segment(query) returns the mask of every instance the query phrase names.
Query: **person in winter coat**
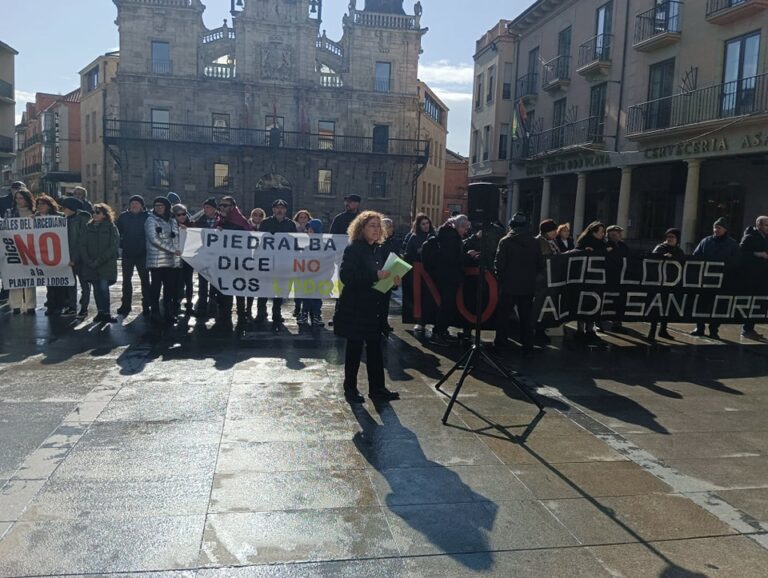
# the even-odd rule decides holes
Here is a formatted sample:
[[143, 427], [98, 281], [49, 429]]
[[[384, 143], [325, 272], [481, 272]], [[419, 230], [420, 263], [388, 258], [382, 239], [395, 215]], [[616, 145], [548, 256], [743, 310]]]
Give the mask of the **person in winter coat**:
[[561, 253], [560, 247], [556, 241], [558, 227], [554, 220], [550, 219], [546, 219], [539, 224], [539, 234], [536, 238], [541, 252], [544, 257], [556, 255]]
[[[273, 234], [278, 233], [296, 233], [296, 225], [294, 221], [287, 217], [288, 203], [282, 199], [277, 199], [272, 204], [272, 209], [273, 215], [262, 222], [259, 231]], [[283, 299], [275, 297], [272, 301], [272, 317], [273, 329], [278, 330], [284, 321], [281, 311]], [[257, 303], [257, 315], [255, 321], [261, 323], [267, 321], [267, 298], [258, 298]]]
[[[463, 249], [471, 261], [483, 266], [487, 271], [493, 271], [495, 258], [498, 248], [499, 243], [506, 233], [504, 227], [497, 223], [491, 223], [485, 226], [485, 230], [480, 229], [463, 242]], [[487, 233], [487, 240], [482, 238]]]
[[[745, 271], [754, 284], [766, 291], [768, 282], [768, 216], [761, 216], [756, 219], [755, 227], [748, 227], [745, 231], [740, 244], [741, 251], [745, 266]], [[762, 335], [755, 332], [755, 321], [746, 321], [742, 327], [741, 336], [753, 339], [761, 339]]]
[[[729, 236], [729, 224], [725, 218], [718, 218], [713, 225], [713, 235], [702, 239], [694, 251], [692, 256], [708, 261], [721, 261], [726, 262], [740, 257], [741, 251], [737, 242]], [[709, 323], [709, 332], [710, 338], [719, 340], [719, 323]], [[705, 323], [697, 323], [696, 329], [690, 333], [693, 336], [704, 336]]]
[[[67, 296], [67, 287], [49, 286], [46, 289], [46, 316], [50, 316], [59, 315], [66, 306]], [[48, 195], [40, 195], [36, 200], [36, 216], [54, 216], [63, 217], [58, 204], [53, 198]]]
[[[681, 230], [672, 227], [665, 232], [665, 241], [657, 245], [651, 253], [651, 257], [660, 257], [666, 259], [672, 259], [681, 263], [685, 261], [686, 255], [680, 246]], [[657, 336], [674, 341], [674, 337], [668, 331], [668, 324], [662, 321], [661, 326]], [[656, 340], [658, 322], [652, 322], [648, 337], [651, 342]]]
[[91, 215], [82, 209], [82, 203], [76, 197], [67, 197], [62, 200], [62, 209], [67, 221], [68, 244], [70, 255], [70, 263], [77, 282], [81, 288], [80, 307], [77, 311], [77, 284], [67, 288], [67, 308], [61, 313], [68, 316], [77, 313], [77, 318], [86, 318], [90, 297], [90, 285], [80, 275], [80, 250], [81, 238], [84, 234], [86, 225], [91, 219]]
[[[31, 315], [35, 313], [36, 303], [36, 290], [34, 286], [29, 288], [10, 289], [9, 294], [9, 303], [13, 313], [17, 315], [23, 313]], [[35, 213], [35, 202], [31, 192], [25, 188], [16, 191], [13, 198], [14, 206], [6, 212], [6, 218], [33, 218]]]
[[[293, 220], [296, 225], [296, 232], [301, 233], [307, 233], [307, 225], [312, 218], [311, 213], [305, 209], [300, 209], [294, 216]], [[301, 312], [302, 299], [294, 299], [294, 305], [293, 317], [298, 319], [301, 315], [302, 311]], [[250, 313], [250, 306], [249, 311]]]
[[[195, 317], [202, 319], [207, 319], [211, 317], [216, 317], [217, 313], [218, 292], [208, 281], [204, 276], [198, 273], [198, 298], [195, 310]], [[198, 228], [215, 229], [219, 215], [218, 210], [218, 203], [214, 197], [210, 197], [203, 203], [202, 214], [198, 219], [193, 222], [192, 226]]]
[[408, 240], [405, 245], [404, 252], [404, 259], [411, 264], [421, 261], [421, 248], [424, 242], [430, 237], [435, 235], [435, 231], [431, 220], [426, 214], [420, 213], [415, 218]]
[[[219, 216], [216, 223], [216, 228], [224, 230], [237, 230], [252, 231], [253, 229], [251, 225], [238, 208], [236, 200], [231, 196], [224, 196], [219, 203]], [[233, 297], [222, 293], [218, 293], [218, 304], [217, 323], [226, 328], [231, 327], [232, 321], [232, 315]], [[237, 317], [237, 325], [241, 328], [246, 325], [248, 321], [248, 317], [246, 309], [246, 298], [239, 296], [233, 300], [236, 301]]]
[[[148, 217], [145, 224], [145, 228], [147, 251], [147, 265], [150, 275], [150, 300], [151, 322], [156, 323], [163, 323], [172, 324], [174, 314], [177, 309], [177, 297], [178, 293], [177, 284], [178, 272], [181, 268], [181, 252], [179, 230], [178, 224], [171, 214], [171, 202], [165, 197], [159, 196], [153, 202], [153, 210]], [[161, 315], [160, 304], [161, 291], [163, 303], [163, 315]]]
[[501, 295], [499, 300], [498, 323], [494, 344], [500, 348], [506, 348], [508, 344], [509, 321], [513, 308], [517, 309], [520, 326], [520, 337], [524, 356], [531, 357], [533, 349], [534, 326], [532, 316], [533, 305], [537, 276], [544, 268], [544, 260], [539, 243], [532, 235], [527, 217], [521, 213], [516, 213], [509, 224], [510, 232], [501, 240], [495, 259], [495, 269], [501, 288]]
[[361, 197], [355, 194], [351, 194], [344, 197], [345, 205], [345, 211], [335, 216], [332, 222], [330, 232], [332, 234], [339, 234], [346, 235], [351, 222], [359, 215], [359, 208], [361, 201]]
[[[585, 252], [591, 256], [608, 256], [608, 246], [606, 240], [606, 227], [601, 221], [594, 221], [587, 226], [577, 239], [575, 245], [576, 250]], [[583, 339], [587, 341], [600, 342], [595, 331], [595, 322], [591, 321], [577, 321], [577, 331], [576, 335], [577, 339]]]
[[[322, 320], [321, 310], [322, 306], [322, 299], [310, 299], [304, 298], [302, 299], [296, 299], [299, 311], [298, 320], [298, 325], [306, 325], [310, 324], [314, 327], [323, 327], [324, 323]], [[311, 219], [305, 226], [306, 233], [310, 235], [323, 235], [323, 223], [318, 219]]]
[[565, 223], [557, 226], [557, 235], [555, 239], [561, 254], [575, 249], [575, 244], [571, 234], [571, 230], [570, 223]]
[[114, 222], [114, 214], [108, 205], [99, 202], [93, 206], [92, 218], [86, 226], [85, 231], [81, 239], [80, 251], [82, 276], [92, 287], [97, 309], [97, 314], [93, 322], [115, 323], [117, 319], [110, 314], [110, 298], [109, 287], [117, 281], [117, 267], [119, 240], [119, 234]]
[[254, 231], [259, 231], [261, 224], [266, 218], [266, 214], [264, 210], [260, 208], [255, 208], [251, 211], [249, 221], [252, 226]]
[[146, 265], [146, 240], [145, 225], [148, 215], [143, 197], [139, 195], [134, 195], [130, 197], [127, 210], [121, 213], [117, 220], [117, 226], [120, 236], [121, 249], [122, 288], [121, 306], [117, 311], [118, 315], [126, 316], [131, 312], [133, 292], [133, 274], [135, 269], [141, 282], [142, 311], [144, 315], [149, 315], [150, 293], [150, 286], [149, 275]]
[[[392, 273], [382, 270], [385, 260], [381, 244], [383, 240], [382, 215], [372, 211], [365, 211], [356, 217], [349, 227], [349, 244], [344, 252], [340, 269], [340, 279], [344, 287], [337, 303], [334, 319], [334, 334], [346, 339], [344, 390], [345, 397], [349, 403], [361, 403], [365, 400], [357, 388], [357, 377], [364, 345], [367, 353], [366, 365], [369, 387], [369, 397], [373, 400], [389, 401], [399, 399], [399, 393], [388, 390], [385, 386], [384, 366], [381, 342], [384, 322], [382, 315], [382, 302], [384, 295], [372, 287], [379, 280], [388, 278]], [[399, 278], [394, 278], [395, 285], [399, 285]]]
[[79, 200], [82, 204], [82, 210], [86, 211], [87, 213], [92, 214], [93, 210], [93, 206], [88, 199], [88, 192], [86, 188], [81, 186], [77, 186], [72, 190], [72, 195]]
[[[382, 245], [384, 253], [385, 263], [391, 253], [399, 257], [398, 249], [400, 244], [395, 238], [395, 230], [393, 220], [385, 217], [382, 221], [382, 229], [385, 236]], [[392, 292], [388, 292], [384, 297], [383, 304], [383, 317], [385, 321], [384, 328], [384, 335], [387, 336], [395, 330], [389, 323], [389, 316]]]
[[437, 233], [437, 241], [439, 245], [439, 258], [435, 272], [436, 282], [440, 291], [441, 301], [431, 341], [434, 344], [444, 346], [449, 344], [449, 337], [448, 328], [450, 323], [456, 316], [456, 302], [458, 291], [464, 277], [464, 255], [462, 242], [471, 227], [467, 215], [459, 215], [449, 219], [439, 229]]
[[[186, 303], [185, 307], [187, 315], [191, 315], [193, 311], [194, 277], [194, 268], [182, 259], [182, 265], [177, 278], [177, 302], [180, 307], [181, 301], [186, 297]], [[186, 207], [182, 204], [177, 204], [172, 207], [172, 212], [180, 230], [184, 228], [192, 227], [193, 225]]]

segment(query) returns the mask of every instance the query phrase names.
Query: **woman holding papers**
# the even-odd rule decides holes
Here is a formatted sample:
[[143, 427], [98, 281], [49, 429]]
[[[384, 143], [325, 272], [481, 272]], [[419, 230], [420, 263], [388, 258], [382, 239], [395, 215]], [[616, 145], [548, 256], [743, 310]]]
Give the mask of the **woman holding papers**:
[[[381, 345], [382, 333], [387, 320], [383, 318], [383, 302], [386, 295], [373, 287], [375, 283], [392, 277], [391, 272], [382, 270], [387, 257], [381, 244], [386, 240], [382, 228], [383, 215], [372, 211], [364, 211], [353, 220], [348, 229], [350, 243], [345, 250], [340, 269], [340, 278], [344, 288], [337, 303], [334, 321], [334, 334], [346, 338], [344, 393], [348, 403], [362, 403], [364, 399], [357, 387], [357, 377], [364, 344], [367, 352], [366, 364], [369, 386], [369, 397], [374, 400], [389, 401], [399, 399], [399, 394], [385, 388], [383, 356]], [[392, 280], [397, 287], [401, 281], [396, 275]]]

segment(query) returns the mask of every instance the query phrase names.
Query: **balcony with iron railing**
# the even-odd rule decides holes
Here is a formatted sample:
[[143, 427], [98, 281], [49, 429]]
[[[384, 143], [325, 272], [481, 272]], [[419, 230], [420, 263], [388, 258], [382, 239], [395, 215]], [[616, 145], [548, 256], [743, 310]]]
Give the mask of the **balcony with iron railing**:
[[9, 101], [14, 101], [15, 98], [13, 86], [12, 84], [4, 80], [0, 79], [0, 98], [5, 99]]
[[593, 75], [603, 75], [607, 73], [611, 65], [612, 53], [613, 35], [609, 34], [599, 34], [582, 44], [579, 48], [579, 53], [577, 73], [584, 76]]
[[39, 132], [34, 134], [30, 137], [25, 140], [24, 147], [25, 149], [37, 144], [42, 143], [44, 139], [43, 137], [43, 133]]
[[40, 173], [42, 169], [42, 163], [36, 163], [22, 167], [22, 175], [25, 176]]
[[571, 57], [569, 53], [566, 55], [560, 55], [543, 64], [543, 84], [542, 86], [545, 91], [551, 91], [567, 87], [570, 83], [570, 67]]
[[678, 42], [681, 37], [681, 18], [682, 2], [669, 0], [659, 3], [653, 8], [636, 16], [633, 45], [636, 50], [643, 51], [648, 51]]
[[274, 131], [268, 130], [218, 127], [198, 125], [105, 119], [105, 142], [113, 144], [126, 140], [198, 144], [217, 144], [227, 146], [235, 146], [310, 151], [320, 151], [330, 153], [377, 154], [397, 156], [418, 157], [421, 161], [428, 153], [428, 144], [426, 140], [404, 139], [376, 139], [369, 137], [338, 135], [332, 137], [333, 146], [329, 147], [329, 135], [303, 132]]
[[515, 99], [534, 100], [538, 93], [538, 73], [534, 72], [531, 72], [517, 79]]
[[3, 135], [0, 135], [0, 153], [5, 154], [9, 154], [14, 152], [14, 142], [12, 137]]
[[639, 138], [647, 134], [654, 135], [661, 131], [678, 130], [683, 131], [693, 128], [699, 128], [700, 123], [708, 123], [753, 115], [765, 119], [764, 115], [768, 115], [768, 72], [761, 75], [711, 86], [631, 106], [628, 111], [627, 133], [629, 137]]
[[172, 61], [168, 60], [150, 59], [148, 62], [148, 69], [151, 74], [160, 75], [172, 75]]
[[604, 141], [604, 131], [605, 121], [604, 117], [595, 116], [562, 125], [540, 133], [531, 134], [513, 149], [514, 158], [523, 159], [539, 156], [571, 147], [587, 145], [601, 145]]
[[707, 0], [706, 19], [711, 23], [721, 25], [728, 24], [736, 20], [748, 18], [768, 9], [768, 0]]
[[382, 93], [388, 93], [392, 91], [392, 83], [390, 79], [378, 78], [374, 80], [374, 91]]
[[236, 64], [212, 64], [204, 67], [203, 70], [203, 77], [218, 80], [231, 80], [236, 78]]

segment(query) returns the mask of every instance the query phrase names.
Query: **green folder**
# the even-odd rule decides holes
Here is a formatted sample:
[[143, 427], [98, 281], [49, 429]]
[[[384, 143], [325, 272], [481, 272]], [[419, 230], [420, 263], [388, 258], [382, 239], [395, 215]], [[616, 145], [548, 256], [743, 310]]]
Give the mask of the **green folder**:
[[386, 293], [394, 286], [394, 278], [397, 277], [403, 278], [412, 268], [412, 266], [398, 257], [395, 253], [390, 253], [390, 254], [382, 269], [382, 270], [391, 272], [391, 274], [388, 278], [380, 280], [373, 285], [373, 288], [382, 293]]

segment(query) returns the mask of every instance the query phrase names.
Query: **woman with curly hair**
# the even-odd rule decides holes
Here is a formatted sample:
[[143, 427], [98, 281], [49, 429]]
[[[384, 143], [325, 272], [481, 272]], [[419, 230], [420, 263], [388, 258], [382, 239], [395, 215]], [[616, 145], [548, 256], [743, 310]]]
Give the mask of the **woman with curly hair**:
[[98, 203], [93, 206], [92, 218], [88, 223], [81, 241], [80, 251], [82, 262], [82, 276], [92, 287], [97, 309], [95, 322], [114, 323], [118, 320], [110, 314], [110, 297], [109, 288], [117, 281], [117, 266], [119, 242], [119, 233], [114, 223], [115, 219], [113, 210], [106, 204]]
[[[348, 228], [349, 244], [344, 252], [340, 269], [340, 279], [344, 287], [336, 306], [334, 321], [334, 334], [346, 338], [344, 391], [346, 400], [351, 403], [362, 403], [364, 399], [357, 387], [357, 376], [364, 346], [367, 354], [366, 364], [369, 386], [369, 396], [372, 400], [387, 401], [399, 399], [399, 394], [385, 388], [384, 366], [381, 342], [386, 321], [383, 317], [383, 303], [386, 296], [372, 287], [378, 281], [390, 277], [391, 273], [382, 269], [386, 259], [382, 243], [386, 240], [382, 225], [383, 215], [373, 211], [364, 211], [355, 218]], [[394, 278], [395, 286], [400, 285], [400, 278]]]
[[[34, 315], [36, 306], [36, 289], [32, 287], [28, 288], [10, 289], [9, 294], [9, 303], [12, 310], [13, 314], [17, 315], [22, 313]], [[32, 193], [24, 187], [16, 191], [13, 197], [14, 206], [8, 210], [5, 216], [7, 218], [30, 218], [34, 217], [35, 203]]]

